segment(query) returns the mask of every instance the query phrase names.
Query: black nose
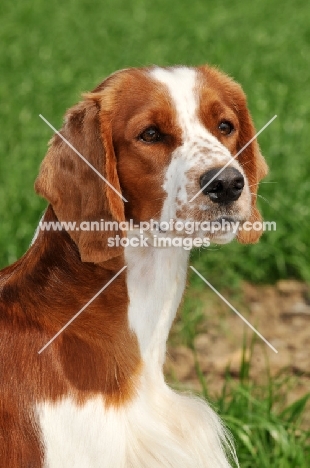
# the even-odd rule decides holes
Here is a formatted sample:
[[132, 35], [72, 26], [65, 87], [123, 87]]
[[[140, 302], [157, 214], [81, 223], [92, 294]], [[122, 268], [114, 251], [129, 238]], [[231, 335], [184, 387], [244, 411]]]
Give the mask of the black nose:
[[201, 189], [204, 188], [202, 192], [203, 194], [208, 195], [213, 202], [225, 204], [235, 201], [240, 197], [244, 186], [244, 177], [238, 170], [232, 167], [228, 167], [219, 173], [221, 167], [210, 170], [202, 175], [200, 179], [200, 185]]

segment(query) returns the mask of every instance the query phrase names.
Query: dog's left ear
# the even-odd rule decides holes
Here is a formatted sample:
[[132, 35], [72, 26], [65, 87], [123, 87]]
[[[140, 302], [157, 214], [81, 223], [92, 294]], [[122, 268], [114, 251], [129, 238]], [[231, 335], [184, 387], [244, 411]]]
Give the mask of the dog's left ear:
[[[263, 156], [262, 156], [256, 138], [238, 156], [238, 161], [242, 167], [246, 175], [250, 187], [251, 197], [251, 213], [248, 221], [253, 224], [255, 221], [261, 222], [262, 218], [257, 206], [257, 192], [260, 180], [268, 174], [268, 167]], [[256, 132], [250, 115], [247, 109], [246, 101], [238, 107], [240, 127], [238, 146], [238, 152], [255, 136]], [[240, 243], [256, 243], [262, 235], [262, 229], [256, 230], [252, 228], [250, 231], [242, 230], [238, 232], [237, 239]]]

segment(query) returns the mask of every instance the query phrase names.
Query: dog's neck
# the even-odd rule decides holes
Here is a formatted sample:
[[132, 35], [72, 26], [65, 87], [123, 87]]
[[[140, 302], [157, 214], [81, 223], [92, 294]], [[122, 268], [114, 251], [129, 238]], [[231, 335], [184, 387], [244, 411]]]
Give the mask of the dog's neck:
[[162, 368], [165, 359], [166, 343], [171, 326], [181, 301], [185, 286], [187, 266], [189, 253], [180, 247], [171, 247], [163, 249], [150, 247], [126, 247], [125, 252], [125, 259], [127, 266], [127, 284], [130, 301], [128, 315], [130, 325], [137, 336], [143, 360], [148, 365], [155, 371]]
[[[108, 269], [109, 277], [118, 273], [124, 264], [128, 265], [122, 277], [126, 278], [124, 296], [116, 299], [119, 303], [127, 304], [127, 315], [130, 329], [136, 334], [141, 355], [145, 365], [157, 374], [161, 370], [165, 360], [166, 344], [169, 332], [182, 298], [186, 281], [186, 275], [189, 252], [179, 247], [157, 248], [152, 246], [144, 247], [125, 247], [125, 260], [120, 261], [116, 259], [97, 265], [81, 262], [77, 248], [66, 232], [50, 232], [39, 232], [30, 250], [41, 250], [40, 255], [35, 256], [43, 263], [47, 257], [54, 265], [38, 265], [32, 269], [47, 268], [54, 270], [53, 275], [54, 279], [58, 277], [58, 289], [52, 288], [45, 289], [45, 294], [52, 296], [44, 299], [51, 303], [61, 296], [64, 303], [61, 309], [67, 311], [68, 315], [66, 321], [70, 320], [75, 313], [88, 302], [91, 297], [86, 283], [90, 277], [95, 284], [94, 295], [104, 284]], [[93, 317], [94, 324], [89, 320], [89, 333], [93, 333], [95, 328], [100, 334], [101, 328], [105, 328], [104, 319], [108, 320], [105, 309], [112, 306], [105, 303], [104, 298], [99, 296], [95, 301], [101, 303], [102, 311], [99, 317], [99, 309], [93, 310], [89, 307], [89, 317]], [[52, 221], [57, 219], [49, 206], [44, 220]], [[79, 297], [80, 303], [76, 311], [72, 307], [72, 294]], [[115, 283], [111, 282], [107, 289], [107, 294], [114, 296]], [[74, 285], [84, 283], [83, 287], [79, 286], [74, 294], [73, 289]], [[82, 295], [84, 288], [87, 293], [87, 297]], [[55, 324], [60, 319], [54, 316]], [[64, 256], [71, 257], [66, 260]]]

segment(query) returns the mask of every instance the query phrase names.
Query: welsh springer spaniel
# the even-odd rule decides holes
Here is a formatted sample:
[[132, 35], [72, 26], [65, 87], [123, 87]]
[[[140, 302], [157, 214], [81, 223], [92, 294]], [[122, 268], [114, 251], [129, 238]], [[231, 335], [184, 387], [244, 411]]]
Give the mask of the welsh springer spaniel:
[[[185, 288], [189, 251], [181, 247], [156, 248], [151, 242], [146, 246], [108, 247], [107, 236], [136, 237], [137, 231], [123, 232], [117, 223], [113, 232], [77, 230], [40, 231], [25, 256], [1, 272], [1, 332], [0, 465], [6, 468], [228, 468], [234, 448], [218, 417], [205, 401], [176, 393], [165, 384], [163, 373], [167, 337]], [[49, 201], [43, 222], [108, 220], [119, 223], [131, 219], [138, 223], [151, 220], [212, 221], [218, 220], [253, 221], [261, 219], [256, 206], [256, 194], [259, 180], [266, 175], [267, 168], [255, 140], [234, 159], [230, 159], [256, 134], [241, 87], [217, 70], [206, 66], [193, 67], [126, 69], [113, 74], [67, 112], [61, 135], [72, 144], [107, 181], [102, 180], [57, 134], [53, 138], [35, 184], [35, 190]], [[127, 266], [43, 352], [38, 351], [126, 265]], [[238, 231], [237, 238], [242, 243], [257, 242], [261, 231]], [[222, 243], [230, 241], [234, 235], [221, 231], [209, 235], [212, 241]], [[113, 189], [125, 196], [126, 204]], [[229, 166], [217, 175], [230, 160]]]

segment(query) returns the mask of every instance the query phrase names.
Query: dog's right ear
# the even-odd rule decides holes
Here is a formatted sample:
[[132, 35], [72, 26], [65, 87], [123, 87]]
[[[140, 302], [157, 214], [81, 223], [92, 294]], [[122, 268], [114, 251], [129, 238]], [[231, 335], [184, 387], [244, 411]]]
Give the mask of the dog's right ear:
[[263, 232], [262, 226], [260, 230], [256, 230], [252, 227], [255, 222], [262, 224], [262, 218], [259, 210], [257, 206], [257, 193], [260, 180], [266, 176], [268, 172], [268, 167], [261, 153], [257, 142], [255, 138], [256, 132], [252, 119], [246, 105], [246, 101], [241, 101], [240, 99], [239, 104], [238, 113], [240, 125], [240, 132], [238, 144], [238, 151], [245, 147], [249, 141], [254, 140], [238, 155], [238, 160], [244, 171], [248, 180], [251, 194], [251, 213], [248, 221], [252, 224], [251, 230], [241, 230], [237, 235], [237, 240], [241, 243], [257, 243]]
[[[67, 112], [65, 122], [60, 132], [63, 137], [90, 163], [91, 167], [77, 154], [70, 147], [57, 133], [51, 140], [49, 150], [41, 166], [40, 172], [35, 184], [35, 191], [48, 200], [52, 207], [59, 221], [75, 222], [78, 229], [68, 232], [78, 247], [82, 261], [87, 262], [100, 263], [123, 253], [122, 247], [108, 247], [108, 237], [114, 238], [117, 234], [123, 237], [123, 232], [119, 230], [116, 224], [125, 221], [124, 208], [117, 172], [117, 164], [114, 152], [110, 125], [109, 121], [101, 110], [100, 101], [96, 99], [96, 94], [88, 94], [83, 101], [72, 108]], [[96, 221], [100, 224], [100, 220], [116, 222], [114, 228], [108, 231], [96, 230], [86, 230], [92, 221]], [[103, 176], [104, 180], [93, 170], [95, 169]]]

